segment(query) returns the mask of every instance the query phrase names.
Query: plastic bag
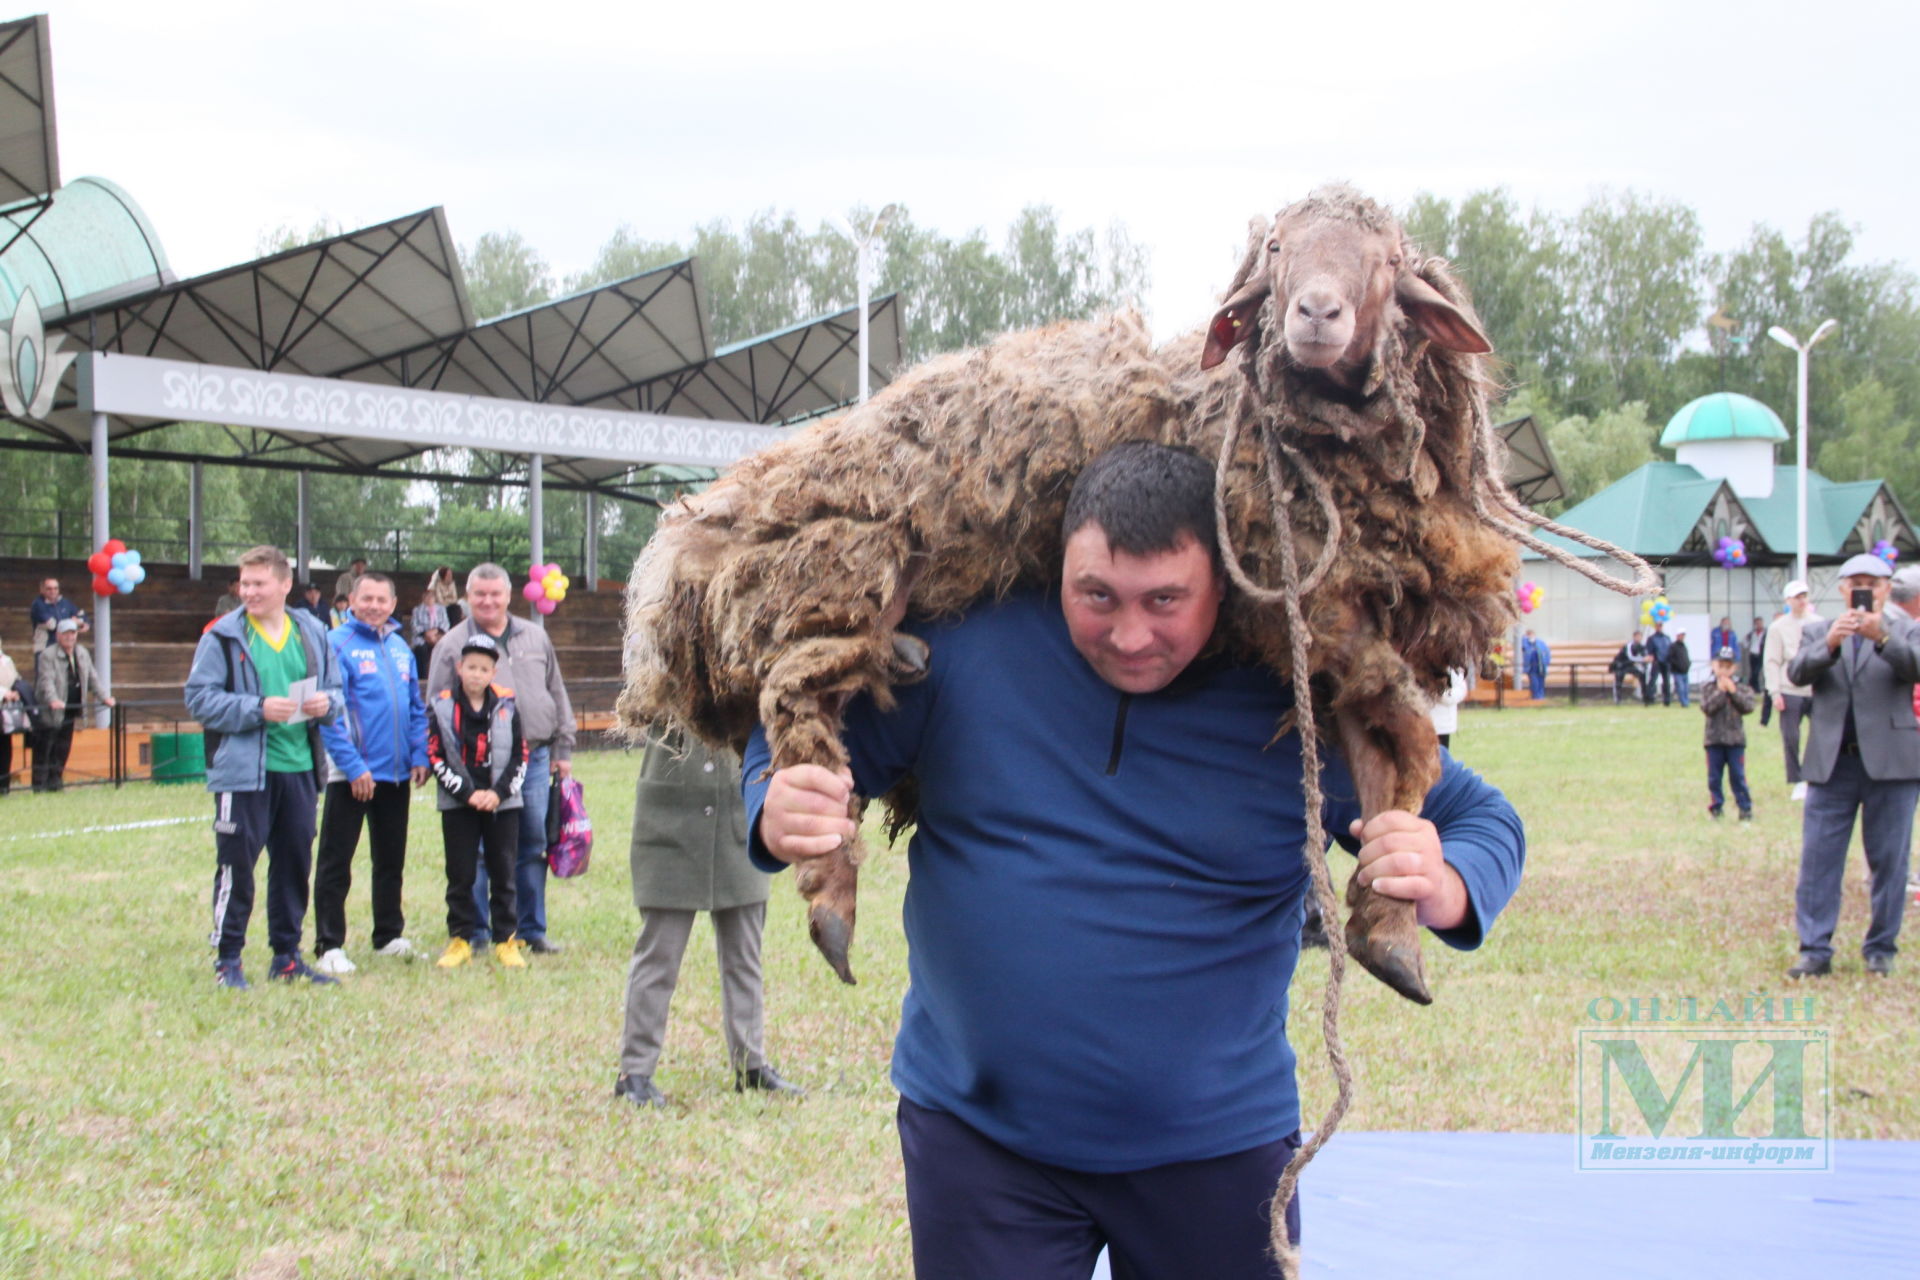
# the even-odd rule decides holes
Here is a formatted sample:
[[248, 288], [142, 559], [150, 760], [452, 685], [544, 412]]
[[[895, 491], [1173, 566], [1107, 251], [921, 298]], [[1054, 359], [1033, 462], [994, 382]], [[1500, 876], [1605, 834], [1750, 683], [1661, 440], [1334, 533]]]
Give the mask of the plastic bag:
[[572, 878], [583, 874], [589, 869], [593, 838], [593, 827], [584, 802], [584, 788], [576, 779], [569, 777], [560, 782], [558, 791], [559, 829], [557, 837], [549, 843], [547, 854], [550, 873], [558, 878]]

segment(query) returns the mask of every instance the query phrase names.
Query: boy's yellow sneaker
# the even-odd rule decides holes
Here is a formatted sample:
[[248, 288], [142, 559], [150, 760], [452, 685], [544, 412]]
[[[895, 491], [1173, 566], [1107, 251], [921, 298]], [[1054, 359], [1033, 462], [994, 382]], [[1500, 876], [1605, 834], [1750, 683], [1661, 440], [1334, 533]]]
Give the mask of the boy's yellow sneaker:
[[472, 955], [472, 947], [466, 939], [457, 937], [452, 939], [436, 962], [437, 968], [452, 969], [468, 963]]
[[497, 961], [504, 967], [527, 968], [529, 967], [523, 951], [523, 945], [516, 938], [496, 944], [494, 949]]

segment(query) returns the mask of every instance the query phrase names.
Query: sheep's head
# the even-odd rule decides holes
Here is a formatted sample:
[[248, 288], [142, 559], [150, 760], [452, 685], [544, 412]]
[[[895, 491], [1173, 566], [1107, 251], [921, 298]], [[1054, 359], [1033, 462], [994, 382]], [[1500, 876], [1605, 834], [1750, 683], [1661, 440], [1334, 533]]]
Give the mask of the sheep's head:
[[1284, 343], [1286, 361], [1297, 368], [1320, 371], [1331, 381], [1350, 390], [1362, 384], [1384, 333], [1404, 316], [1439, 346], [1459, 352], [1484, 353], [1492, 347], [1473, 319], [1417, 275], [1399, 225], [1385, 210], [1347, 187], [1323, 188], [1283, 211], [1243, 265], [1236, 286], [1209, 326], [1201, 367], [1217, 366], [1232, 347], [1259, 331], [1262, 344]]

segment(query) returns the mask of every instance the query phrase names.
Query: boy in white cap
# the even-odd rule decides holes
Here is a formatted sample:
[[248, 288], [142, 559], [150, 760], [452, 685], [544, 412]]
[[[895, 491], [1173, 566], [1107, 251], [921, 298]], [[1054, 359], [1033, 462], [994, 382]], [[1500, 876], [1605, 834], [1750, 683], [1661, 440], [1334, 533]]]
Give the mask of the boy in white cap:
[[1809, 706], [1810, 688], [1789, 681], [1786, 668], [1799, 649], [1802, 630], [1805, 624], [1818, 618], [1811, 608], [1807, 582], [1796, 579], [1786, 584], [1782, 595], [1788, 608], [1768, 626], [1764, 646], [1765, 684], [1778, 717], [1784, 748], [1786, 775], [1794, 801], [1805, 801], [1806, 788], [1801, 769], [1801, 725]]

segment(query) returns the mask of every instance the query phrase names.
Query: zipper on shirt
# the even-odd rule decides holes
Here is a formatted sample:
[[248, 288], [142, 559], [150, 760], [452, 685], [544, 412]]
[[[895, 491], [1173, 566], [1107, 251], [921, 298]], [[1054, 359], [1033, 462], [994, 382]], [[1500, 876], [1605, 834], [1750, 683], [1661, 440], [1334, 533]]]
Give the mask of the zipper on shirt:
[[1126, 723], [1131, 701], [1131, 694], [1123, 692], [1120, 696], [1116, 712], [1110, 755], [1105, 771], [1106, 776], [1116, 776], [1124, 745]]

